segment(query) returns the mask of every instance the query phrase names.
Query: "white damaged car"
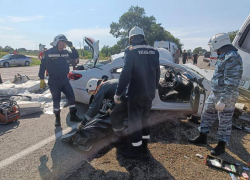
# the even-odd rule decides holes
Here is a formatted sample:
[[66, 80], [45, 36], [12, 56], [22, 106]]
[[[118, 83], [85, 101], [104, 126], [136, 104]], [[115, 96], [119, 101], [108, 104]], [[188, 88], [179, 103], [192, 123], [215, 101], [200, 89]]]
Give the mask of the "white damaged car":
[[[160, 56], [160, 62], [161, 76], [158, 89], [158, 94], [153, 101], [152, 108], [154, 110], [183, 111], [200, 116], [206, 99], [210, 93], [211, 89], [210, 85], [210, 81], [212, 77], [212, 72], [200, 69], [196, 66], [189, 64], [182, 65], [173, 63], [173, 59], [169, 51], [163, 48], [156, 48], [159, 52]], [[108, 62], [99, 61], [98, 54], [99, 54], [99, 50], [98, 43], [100, 42], [90, 38], [85, 38], [85, 42], [92, 48], [93, 52], [93, 58], [88, 61], [84, 66], [84, 70], [75, 70], [69, 73], [68, 77], [73, 88], [75, 96], [77, 102], [88, 104], [92, 101], [93, 97], [89, 96], [86, 90], [86, 84], [90, 78], [101, 78], [106, 75], [110, 79], [115, 79], [119, 78], [122, 68], [124, 64], [124, 53], [112, 55]]]

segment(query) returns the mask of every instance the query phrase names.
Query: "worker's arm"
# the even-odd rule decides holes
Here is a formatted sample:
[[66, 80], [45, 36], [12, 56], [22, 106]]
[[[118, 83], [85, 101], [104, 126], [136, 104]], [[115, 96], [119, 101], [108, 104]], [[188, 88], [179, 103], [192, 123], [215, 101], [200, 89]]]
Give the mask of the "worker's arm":
[[89, 120], [93, 118], [97, 115], [99, 111], [102, 107], [103, 104], [103, 100], [105, 96], [105, 92], [102, 89], [101, 87], [95, 96], [93, 101], [90, 105], [88, 110], [85, 116], [87, 120]]
[[69, 58], [71, 59], [75, 59], [79, 58], [79, 55], [76, 49], [75, 50], [75, 46], [74, 48], [73, 45], [71, 41], [66, 41], [65, 43], [67, 44], [70, 49], [71, 49], [72, 53], [69, 53]]
[[41, 62], [38, 76], [39, 76], [40, 79], [44, 79], [45, 70], [48, 69], [46, 67], [47, 63], [45, 62], [47, 62], [49, 57], [48, 56], [46, 52], [44, 58], [41, 59]]
[[159, 53], [160, 52], [156, 51], [157, 53], [156, 54], [157, 58], [156, 63], [156, 89], [158, 89], [159, 82], [160, 78], [160, 71], [159, 58]]
[[69, 53], [69, 58], [71, 59], [75, 59], [79, 58], [79, 55], [77, 51], [74, 47], [69, 48], [71, 49], [72, 53]]
[[242, 69], [242, 62], [240, 57], [236, 57], [233, 53], [229, 53], [231, 54], [225, 56], [225, 62], [224, 79], [224, 83], [225, 87], [222, 93], [221, 94], [220, 102], [226, 104], [231, 102], [232, 96], [234, 92], [238, 87], [241, 79], [243, 70]]
[[116, 94], [117, 96], [121, 96], [121, 95], [124, 90], [128, 85], [130, 81], [132, 76], [133, 64], [133, 58], [132, 53], [128, 48], [125, 52], [124, 59], [124, 63], [125, 63], [121, 74], [120, 76], [118, 85], [116, 90]]

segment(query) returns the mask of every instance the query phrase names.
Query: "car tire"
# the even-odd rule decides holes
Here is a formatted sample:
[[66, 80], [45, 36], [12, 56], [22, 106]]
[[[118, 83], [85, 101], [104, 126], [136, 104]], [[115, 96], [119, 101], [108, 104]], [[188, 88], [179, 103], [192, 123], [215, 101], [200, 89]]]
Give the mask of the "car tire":
[[10, 65], [8, 62], [6, 62], [2, 65], [7, 68], [11, 66]]
[[30, 64], [29, 60], [28, 62], [27, 60], [25, 63], [25, 66], [29, 66]]

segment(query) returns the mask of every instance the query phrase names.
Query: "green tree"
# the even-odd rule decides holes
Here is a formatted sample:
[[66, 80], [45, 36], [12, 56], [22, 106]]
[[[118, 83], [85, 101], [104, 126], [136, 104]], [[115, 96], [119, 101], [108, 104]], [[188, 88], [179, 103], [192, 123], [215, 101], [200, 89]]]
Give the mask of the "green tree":
[[108, 45], [104, 45], [102, 49], [101, 50], [101, 54], [102, 52], [103, 56], [108, 57], [109, 53], [109, 46]]
[[146, 16], [145, 9], [137, 6], [131, 6], [128, 11], [123, 14], [119, 19], [118, 23], [116, 22], [112, 22], [110, 26], [111, 29], [110, 32], [113, 36], [121, 39], [116, 43], [122, 48], [124, 48], [129, 45], [128, 37], [129, 33], [130, 30], [135, 26], [141, 27], [144, 31], [146, 40], [148, 44], [153, 45], [156, 40], [161, 41], [161, 40], [165, 41], [168, 40], [176, 43], [180, 50], [182, 45], [179, 39], [175, 38], [171, 33], [167, 31], [162, 27], [160, 23], [156, 23], [156, 20], [154, 16]]
[[233, 31], [228, 33], [231, 41], [232, 43], [238, 31], [237, 29], [237, 31]]
[[121, 52], [121, 47], [120, 46], [116, 44], [117, 45], [115, 45], [111, 47], [107, 46], [109, 45], [104, 45], [102, 49], [101, 50], [102, 55], [105, 57], [109, 57], [110, 55], [117, 54]]

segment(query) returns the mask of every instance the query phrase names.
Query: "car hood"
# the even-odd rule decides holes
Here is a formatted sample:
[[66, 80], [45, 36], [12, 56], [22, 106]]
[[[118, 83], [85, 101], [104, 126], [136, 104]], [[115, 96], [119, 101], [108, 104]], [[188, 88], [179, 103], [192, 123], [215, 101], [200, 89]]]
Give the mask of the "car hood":
[[0, 61], [9, 60], [7, 59], [0, 59]]
[[212, 78], [214, 73], [214, 70], [202, 69], [201, 69], [198, 67], [190, 63], [186, 64], [184, 64], [183, 67], [187, 67], [187, 68], [195, 73], [200, 75], [210, 81], [211, 81]]
[[92, 57], [94, 60], [94, 66], [95, 66], [97, 61], [99, 58], [99, 40], [96, 41], [96, 40], [90, 37], [85, 37], [84, 39], [85, 41], [89, 46], [92, 50]]

